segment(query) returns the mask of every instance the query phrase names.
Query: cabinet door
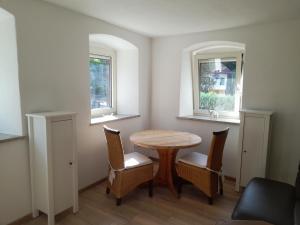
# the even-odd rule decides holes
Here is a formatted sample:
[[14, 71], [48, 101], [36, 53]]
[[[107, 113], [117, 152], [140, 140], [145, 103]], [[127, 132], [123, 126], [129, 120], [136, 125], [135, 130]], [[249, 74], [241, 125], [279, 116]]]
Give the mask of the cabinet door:
[[63, 121], [52, 122], [52, 141], [53, 159], [54, 181], [54, 194], [55, 210], [54, 210], [56, 214], [72, 206], [73, 204], [72, 193], [73, 177], [72, 168], [73, 156], [73, 125], [72, 120], [65, 120]]
[[242, 156], [241, 179], [241, 186], [246, 186], [250, 179], [254, 177], [265, 177], [265, 170], [263, 167], [265, 158], [264, 157], [264, 148], [263, 150], [264, 142], [265, 122], [265, 118], [253, 115], [246, 115], [244, 121], [244, 127]]

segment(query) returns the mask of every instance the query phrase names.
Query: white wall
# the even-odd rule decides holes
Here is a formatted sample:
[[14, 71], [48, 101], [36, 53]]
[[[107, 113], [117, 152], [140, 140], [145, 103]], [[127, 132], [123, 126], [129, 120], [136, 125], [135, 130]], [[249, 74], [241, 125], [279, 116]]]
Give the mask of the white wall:
[[4, 225], [16, 219], [24, 216], [28, 214], [31, 206], [31, 197], [29, 187], [30, 183], [29, 176], [29, 162], [28, 151], [24, 146], [28, 145], [27, 139], [18, 139], [18, 140], [2, 143], [0, 143], [0, 181], [1, 179], [0, 188], [0, 225]]
[[[138, 111], [141, 116], [137, 118], [108, 123], [108, 125], [121, 130], [124, 143], [128, 151], [132, 147], [128, 139], [130, 134], [138, 130], [149, 128], [150, 105], [151, 61], [151, 39], [101, 21], [60, 8], [38, 0], [6, 0], [0, 2], [0, 6], [9, 11], [15, 16], [17, 36], [20, 80], [21, 99], [23, 115], [23, 121], [26, 129], [25, 113], [41, 111], [67, 110], [77, 112], [79, 168], [79, 187], [82, 188], [103, 178], [107, 175], [107, 161], [106, 144], [102, 128], [102, 124], [90, 126], [89, 73], [88, 61], [89, 51], [89, 33], [104, 33], [116, 36], [128, 41], [139, 48], [139, 83], [138, 87], [139, 97]], [[14, 204], [14, 209], [10, 208], [10, 216], [6, 222], [19, 218], [30, 211], [30, 207], [23, 211], [23, 205], [28, 205], [27, 200], [30, 186], [22, 180], [29, 180], [27, 168], [19, 170], [20, 174], [25, 173], [21, 181], [15, 180], [11, 183], [13, 188], [20, 189], [20, 193], [25, 195], [21, 198], [10, 198], [10, 204]], [[3, 146], [0, 143], [0, 159], [9, 161], [14, 166], [20, 164], [28, 163], [27, 144], [23, 143], [19, 147], [14, 161], [4, 155], [2, 150]], [[9, 176], [10, 172], [0, 170], [0, 176]], [[1, 194], [9, 196], [11, 191], [6, 189]], [[0, 210], [0, 218], [4, 218], [5, 211]]]
[[[117, 53], [117, 57], [119, 61], [117, 64], [117, 112], [121, 114], [135, 115], [139, 114], [139, 107], [138, 103], [139, 99], [138, 82], [139, 84], [138, 67], [138, 49], [129, 49], [127, 50], [119, 50]], [[147, 83], [148, 89], [149, 87]], [[127, 103], [130, 102], [130, 104]]]
[[15, 20], [13, 15], [6, 11], [0, 8], [0, 110], [0, 133], [12, 134], [17, 135], [22, 135], [21, 109], [20, 100], [18, 68], [17, 52], [16, 39]]
[[[300, 154], [298, 141], [300, 120], [299, 114], [300, 110], [299, 91], [300, 78], [299, 74], [300, 30], [300, 20], [287, 22], [244, 27], [217, 31], [159, 38], [154, 38], [152, 58], [153, 62], [152, 105], [152, 128], [171, 128], [179, 130], [188, 130], [196, 133], [204, 138], [204, 143], [200, 145], [199, 151], [206, 152], [209, 145], [209, 138], [208, 133], [214, 129], [218, 129], [227, 125], [210, 122], [194, 121], [186, 121], [175, 119], [179, 112], [181, 58], [182, 50], [189, 46], [206, 41], [232, 41], [246, 44], [246, 51], [244, 79], [243, 107], [251, 109], [267, 109], [276, 111], [273, 122], [269, 177], [276, 179], [294, 183], [298, 162], [300, 158]], [[235, 176], [238, 133], [238, 126], [230, 126], [230, 132], [224, 154], [224, 170], [226, 175]]]

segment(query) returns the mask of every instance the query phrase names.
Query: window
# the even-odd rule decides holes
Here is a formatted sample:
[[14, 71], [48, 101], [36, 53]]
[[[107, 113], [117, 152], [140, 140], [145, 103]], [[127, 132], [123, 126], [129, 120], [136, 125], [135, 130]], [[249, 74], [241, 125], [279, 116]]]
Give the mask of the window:
[[193, 56], [193, 80], [194, 102], [194, 114], [201, 115], [209, 115], [216, 114], [222, 117], [238, 118], [241, 99], [241, 87], [242, 61], [242, 53], [235, 53], [205, 54], [197, 54]]
[[106, 114], [111, 114], [116, 112], [115, 89], [114, 58], [114, 54], [90, 54], [89, 60], [90, 80], [90, 98], [91, 112], [92, 118], [102, 116]]
[[90, 77], [89, 89], [90, 95], [89, 103], [91, 112], [90, 124], [96, 124], [119, 119], [129, 118], [139, 115], [139, 52], [138, 47], [129, 42], [116, 36], [105, 34], [89, 34], [89, 55], [86, 62], [90, 64], [87, 71]]

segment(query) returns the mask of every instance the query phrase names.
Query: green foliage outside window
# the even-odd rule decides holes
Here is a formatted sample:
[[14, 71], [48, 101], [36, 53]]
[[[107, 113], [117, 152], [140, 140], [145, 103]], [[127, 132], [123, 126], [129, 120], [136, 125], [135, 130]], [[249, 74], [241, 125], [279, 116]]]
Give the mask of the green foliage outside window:
[[91, 103], [91, 107], [92, 109], [96, 108], [100, 108], [111, 107], [111, 89], [111, 58], [101, 58], [101, 56], [97, 57], [99, 58], [94, 57], [90, 57], [89, 63], [90, 73], [90, 83]]
[[199, 108], [202, 110], [230, 111], [235, 111], [235, 94], [236, 72], [236, 60], [228, 61], [222, 59], [220, 63], [221, 63], [220, 68], [217, 67], [218, 62], [214, 61], [205, 62], [199, 61], [199, 89], [200, 93], [199, 97]]
[[235, 100], [235, 96], [218, 94], [214, 92], [210, 92], [204, 93], [206, 92], [200, 92], [200, 109], [207, 110], [227, 111], [232, 111], [234, 110]]

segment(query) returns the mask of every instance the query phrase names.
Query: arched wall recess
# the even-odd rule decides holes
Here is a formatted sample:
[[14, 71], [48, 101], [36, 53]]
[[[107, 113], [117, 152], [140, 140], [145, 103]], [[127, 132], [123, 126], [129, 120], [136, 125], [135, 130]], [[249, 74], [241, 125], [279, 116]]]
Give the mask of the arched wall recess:
[[131, 43], [125, 40], [115, 36], [106, 34], [90, 34], [89, 36], [90, 50], [90, 54], [96, 47], [116, 52], [116, 102], [117, 114], [130, 115], [139, 115], [139, 55], [139, 51], [137, 47]]
[[192, 69], [192, 56], [196, 54], [207, 53], [235, 52], [245, 52], [245, 48], [246, 48], [245, 44], [236, 42], [224, 41], [208, 41], [194, 44], [183, 49], [181, 57], [181, 72], [180, 89], [180, 93], [179, 116], [193, 115], [193, 90]]
[[22, 123], [21, 104], [20, 100], [19, 79], [18, 70], [17, 47], [16, 36], [15, 21], [15, 17], [4, 9], [0, 8], [0, 133], [3, 133], [17, 135], [23, 135]]

